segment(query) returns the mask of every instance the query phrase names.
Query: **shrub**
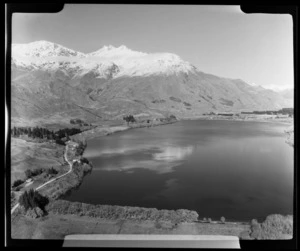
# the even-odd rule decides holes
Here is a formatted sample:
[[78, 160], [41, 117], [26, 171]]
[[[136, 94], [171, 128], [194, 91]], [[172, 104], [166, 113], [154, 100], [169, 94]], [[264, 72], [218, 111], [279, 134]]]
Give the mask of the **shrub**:
[[80, 159], [82, 163], [89, 164], [89, 160], [83, 157]]
[[239, 238], [243, 240], [251, 239], [250, 238], [249, 231], [245, 231], [247, 230], [243, 231], [239, 234]]
[[255, 219], [252, 219], [251, 221], [251, 225], [257, 225], [258, 223], [259, 222]]
[[31, 169], [30, 171], [29, 169], [25, 171], [25, 174], [27, 178], [31, 178], [32, 176], [32, 174]]
[[176, 120], [177, 119], [175, 115], [174, 116], [173, 114], [168, 117], [171, 119], [175, 119]]
[[182, 103], [186, 106], [191, 106], [191, 104], [186, 102], [184, 102]]
[[134, 123], [132, 122], [136, 122], [136, 120], [133, 115], [128, 115], [130, 116], [124, 116], [123, 119], [124, 120], [129, 124], [130, 122]]
[[222, 216], [220, 220], [221, 222], [221, 223], [225, 224], [225, 217]]
[[65, 145], [65, 142], [60, 139], [57, 139], [55, 140], [56, 144]]
[[269, 215], [263, 223], [259, 224], [259, 223], [251, 225], [251, 237], [255, 239], [283, 239], [291, 237], [291, 236], [293, 232], [293, 219], [291, 215], [285, 216], [277, 214], [272, 214], [274, 215]]
[[256, 225], [252, 225], [251, 228], [251, 235], [250, 233], [251, 238], [257, 239], [261, 239], [260, 237], [262, 233], [261, 224], [254, 224]]
[[28, 190], [30, 191], [26, 191], [20, 196], [19, 201], [20, 205], [24, 207], [27, 212], [28, 209], [32, 209], [38, 207], [43, 210], [44, 210], [45, 206], [49, 203], [49, 199], [48, 198], [43, 196], [39, 193], [38, 192], [33, 190], [33, 189]]
[[181, 100], [182, 99], [178, 98], [172, 96], [168, 98], [171, 100], [177, 102], [181, 102]]
[[13, 188], [18, 186], [24, 182], [23, 180], [18, 179], [14, 181], [12, 186]]
[[32, 178], [30, 177], [36, 176], [44, 172], [44, 169], [42, 168], [38, 168], [31, 170], [29, 169], [25, 171], [25, 174], [27, 178]]
[[77, 148], [76, 147], [76, 151], [75, 155], [78, 155], [76, 156], [81, 155], [82, 155], [86, 146], [83, 142], [79, 142], [79, 144]]
[[52, 174], [55, 175], [59, 172], [58, 171], [52, 167], [48, 169], [47, 170], [47, 174], [52, 175]]

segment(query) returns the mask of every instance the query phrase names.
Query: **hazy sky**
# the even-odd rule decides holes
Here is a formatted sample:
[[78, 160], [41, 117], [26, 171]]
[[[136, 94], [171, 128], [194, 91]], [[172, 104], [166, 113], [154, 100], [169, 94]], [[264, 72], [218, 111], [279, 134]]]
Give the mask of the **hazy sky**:
[[100, 49], [104, 45], [119, 46], [125, 44], [129, 49], [145, 52], [169, 52], [177, 54], [183, 59], [193, 64], [201, 71], [228, 78], [239, 78], [249, 83], [253, 83], [268, 88], [284, 89], [293, 87], [293, 62], [292, 17], [286, 14], [282, 15], [268, 14], [245, 14], [241, 12], [238, 6], [203, 6], [199, 5], [189, 6], [175, 5], [171, 6], [157, 5], [84, 5], [69, 4], [58, 14], [29, 14], [17, 13], [13, 15], [12, 36], [12, 43], [26, 43], [39, 40], [45, 40], [57, 43], [72, 49], [86, 53]]

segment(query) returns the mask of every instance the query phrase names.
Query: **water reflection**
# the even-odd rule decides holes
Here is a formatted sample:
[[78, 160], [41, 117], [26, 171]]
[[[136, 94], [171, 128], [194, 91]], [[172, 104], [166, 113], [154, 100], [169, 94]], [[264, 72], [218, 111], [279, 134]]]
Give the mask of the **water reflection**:
[[156, 160], [171, 161], [177, 161], [185, 159], [185, 158], [193, 153], [194, 148], [193, 146], [181, 147], [169, 146], [162, 149], [162, 152], [153, 154], [153, 158]]
[[[160, 147], [149, 146], [139, 151], [130, 149], [130, 153], [124, 149], [117, 149], [114, 158], [116, 158], [116, 155], [127, 152], [127, 154], [131, 154], [130, 159], [124, 160], [121, 161], [112, 165], [106, 165], [96, 170], [107, 171], [124, 171], [128, 172], [132, 169], [140, 168], [150, 170], [160, 174], [168, 173], [173, 171], [173, 168], [183, 163], [186, 158], [193, 153], [195, 146], [182, 146], [184, 147], [176, 146], [165, 145]], [[150, 152], [155, 151], [156, 152], [146, 156], [145, 159], [140, 160], [136, 160], [134, 155], [140, 155], [145, 152]]]
[[92, 161], [94, 167], [91, 175], [86, 176], [79, 190], [73, 192], [67, 199], [86, 203], [130, 206], [153, 207], [161, 209], [178, 209], [183, 208], [196, 210], [201, 217], [209, 217], [218, 219], [223, 215], [226, 219], [249, 220], [256, 218], [262, 221], [265, 216], [272, 213], [289, 214], [293, 213], [293, 148], [285, 143], [284, 131], [287, 126], [270, 123], [243, 122], [233, 121], [182, 121], [170, 126], [158, 127], [149, 129], [142, 128], [91, 140], [85, 152], [85, 156]]

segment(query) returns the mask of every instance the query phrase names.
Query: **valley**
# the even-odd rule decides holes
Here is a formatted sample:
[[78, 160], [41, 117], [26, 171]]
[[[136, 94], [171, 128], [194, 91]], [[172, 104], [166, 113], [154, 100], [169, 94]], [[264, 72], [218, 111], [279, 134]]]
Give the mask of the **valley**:
[[[171, 200], [178, 189], [177, 197], [187, 198], [197, 189], [191, 188], [190, 184], [208, 185], [202, 174], [210, 165], [221, 173], [217, 164], [208, 162], [221, 157], [220, 163], [227, 163], [222, 151], [238, 161], [227, 166], [233, 176], [238, 175], [241, 181], [246, 176], [239, 170], [233, 173], [232, 168], [242, 164], [234, 154], [242, 149], [241, 154], [250, 161], [251, 153], [245, 154], [248, 148], [238, 147], [239, 143], [227, 139], [246, 139], [254, 153], [257, 148], [251, 137], [259, 131], [261, 138], [265, 137], [264, 149], [260, 144], [259, 153], [280, 152], [278, 146], [282, 147], [283, 129], [290, 125], [285, 131], [289, 148], [294, 145], [293, 116], [246, 114], [252, 111], [276, 110], [293, 107], [293, 96], [288, 92], [278, 92], [248, 83], [240, 79], [229, 79], [202, 72], [190, 63], [171, 53], [149, 53], [134, 51], [123, 45], [119, 47], [105, 46], [95, 52], [81, 53], [48, 41], [38, 41], [27, 44], [12, 44], [11, 127], [40, 127], [61, 133], [49, 133], [40, 139], [22, 135], [11, 137], [11, 183], [20, 180], [11, 193], [11, 207], [15, 206], [23, 192], [43, 186], [39, 192], [50, 200], [43, 215], [16, 210], [12, 218], [12, 238], [62, 239], [66, 234], [79, 233], [142, 233], [234, 235], [246, 239], [278, 238], [282, 239], [291, 238], [292, 221], [290, 215], [282, 218], [276, 215], [270, 219], [287, 225], [288, 232], [281, 230], [275, 234], [262, 226], [267, 216], [265, 212], [257, 212], [255, 201], [265, 199], [264, 194], [258, 199], [248, 193], [254, 189], [250, 184], [237, 199], [229, 199], [226, 193], [219, 197], [214, 194], [207, 200], [205, 191], [210, 191], [211, 187], [200, 189], [199, 198], [204, 198], [199, 209], [186, 208], [178, 210], [171, 204], [159, 204], [164, 196]], [[157, 187], [149, 186], [148, 190], [161, 188], [156, 194], [143, 197], [138, 189], [126, 191], [121, 182], [114, 185], [129, 198], [141, 199], [144, 204], [155, 200], [161, 208], [112, 204], [78, 202], [78, 197], [93, 201], [98, 197], [81, 196], [80, 192], [91, 178], [100, 174], [113, 182], [115, 177], [109, 175], [120, 172], [127, 174], [118, 178], [132, 184], [139, 182], [146, 186], [148, 181], [157, 182]], [[85, 158], [86, 143], [97, 139], [100, 146], [106, 145], [112, 147], [104, 150], [103, 160], [97, 160], [100, 164], [95, 168], [93, 164], [94, 155]], [[236, 213], [242, 218], [247, 214], [247, 220], [236, 221], [234, 213], [237, 207], [232, 207], [232, 203], [241, 203], [245, 196], [262, 223], [255, 227], [246, 208]], [[210, 207], [217, 201], [222, 204], [224, 210], [233, 218], [225, 222], [219, 220], [222, 215]], [[160, 179], [177, 172], [187, 179], [188, 194], [177, 178]], [[195, 175], [190, 177], [178, 168], [194, 153], [187, 163], [194, 163], [190, 168]], [[290, 186], [282, 182], [281, 201], [290, 195]], [[225, 172], [218, 184], [223, 186], [233, 183]], [[216, 157], [209, 158], [199, 166], [195, 160], [200, 156], [204, 159], [216, 151]], [[223, 150], [213, 143], [216, 135], [223, 139]], [[115, 155], [120, 162], [104, 165], [111, 155]], [[214, 219], [207, 218], [200, 221], [198, 213], [202, 210], [202, 215], [213, 214]], [[260, 165], [270, 167], [274, 164], [262, 157]], [[72, 192], [80, 194], [72, 201], [65, 198]], [[207, 172], [212, 182], [220, 176]], [[291, 213], [291, 209], [278, 206], [279, 211]], [[125, 180], [128, 174], [140, 179]], [[133, 116], [135, 122], [125, 121], [126, 117]], [[267, 142], [274, 142], [274, 149], [269, 149]], [[261, 122], [268, 122], [270, 128], [265, 129]], [[27, 178], [28, 169], [35, 174]], [[99, 188], [89, 190], [91, 195]], [[196, 181], [194, 177], [199, 177], [203, 182]], [[69, 135], [69, 129], [77, 132]], [[189, 199], [191, 207], [197, 207]], [[286, 175], [284, 181], [289, 180], [290, 176]], [[237, 130], [232, 134], [231, 126]], [[288, 154], [292, 151], [283, 147]], [[42, 186], [50, 180], [51, 184]], [[209, 134], [215, 128], [214, 135]], [[266, 186], [261, 180], [260, 186]], [[257, 132], [250, 126], [257, 127]], [[200, 148], [207, 143], [207, 148]], [[253, 177], [257, 180], [256, 172]]]
[[293, 106], [293, 97], [284, 93], [280, 93], [258, 86], [248, 84], [242, 80], [223, 78], [202, 72], [190, 63], [183, 60], [177, 55], [169, 53], [156, 53], [152, 54], [134, 51], [124, 46], [117, 47], [105, 46], [94, 53], [84, 54], [73, 51], [60, 45], [45, 41], [39, 41], [28, 44], [12, 45], [12, 123], [17, 125], [24, 124], [67, 123], [70, 119], [78, 117], [90, 123], [105, 120], [117, 120], [128, 114], [143, 118], [160, 118], [174, 114], [177, 118], [198, 117], [207, 112], [237, 112], [253, 110], [266, 110], [279, 109]]

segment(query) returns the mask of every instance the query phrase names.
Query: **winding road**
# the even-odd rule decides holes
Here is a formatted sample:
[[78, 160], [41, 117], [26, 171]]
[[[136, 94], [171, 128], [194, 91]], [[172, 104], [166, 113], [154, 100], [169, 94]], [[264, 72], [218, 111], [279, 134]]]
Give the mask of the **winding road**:
[[[50, 180], [36, 188], [37, 189], [33, 189], [36, 191], [42, 188], [48, 184], [53, 182], [54, 181], [55, 181], [63, 177], [71, 172], [73, 168], [73, 164], [72, 162], [68, 160], [67, 155], [68, 149], [68, 145], [67, 143], [66, 148], [64, 155], [65, 160], [66, 160], [70, 167], [69, 171], [51, 180]], [[11, 210], [11, 214], [13, 214], [14, 211], [18, 208], [19, 204], [18, 202]]]

